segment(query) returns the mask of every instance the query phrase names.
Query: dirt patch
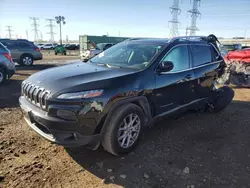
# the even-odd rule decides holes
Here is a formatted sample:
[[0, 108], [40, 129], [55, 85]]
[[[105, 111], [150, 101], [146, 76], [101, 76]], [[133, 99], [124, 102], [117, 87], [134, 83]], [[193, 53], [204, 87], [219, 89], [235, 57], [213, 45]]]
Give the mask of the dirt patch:
[[34, 72], [47, 68], [48, 62], [53, 60], [48, 59], [31, 68], [18, 68], [17, 74], [1, 88], [0, 97], [0, 187], [86, 187], [141, 187], [145, 188], [172, 187], [216, 187], [220, 188], [241, 187], [250, 187], [250, 152], [249, 148], [250, 140], [250, 118], [249, 114], [250, 104], [250, 89], [235, 89], [235, 99], [221, 114], [197, 113], [188, 114], [176, 120], [167, 119], [156, 122], [154, 127], [144, 131], [141, 141], [135, 151], [124, 157], [115, 157], [101, 149], [93, 151], [82, 148], [66, 148], [54, 145], [40, 137], [28, 127], [23, 119], [18, 103], [21, 81]]

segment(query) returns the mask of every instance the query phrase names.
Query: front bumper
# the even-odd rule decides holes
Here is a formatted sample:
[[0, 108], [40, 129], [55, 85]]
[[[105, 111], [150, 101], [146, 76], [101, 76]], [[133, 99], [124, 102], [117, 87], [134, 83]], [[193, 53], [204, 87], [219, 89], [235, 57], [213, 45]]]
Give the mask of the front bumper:
[[14, 68], [15, 69], [10, 69], [7, 71], [8, 79], [12, 77], [15, 73], [16, 69]]
[[34, 105], [29, 103], [24, 97], [20, 97], [19, 100], [20, 106], [22, 110], [25, 120], [31, 128], [35, 131], [41, 136], [45, 138], [53, 143], [64, 146], [69, 147], [86, 146], [92, 149], [96, 149], [99, 145], [101, 140], [101, 134], [93, 135], [83, 135], [81, 129], [76, 121], [69, 121], [60, 119], [56, 117], [52, 117], [48, 116], [47, 112], [44, 111], [39, 108], [35, 107]]

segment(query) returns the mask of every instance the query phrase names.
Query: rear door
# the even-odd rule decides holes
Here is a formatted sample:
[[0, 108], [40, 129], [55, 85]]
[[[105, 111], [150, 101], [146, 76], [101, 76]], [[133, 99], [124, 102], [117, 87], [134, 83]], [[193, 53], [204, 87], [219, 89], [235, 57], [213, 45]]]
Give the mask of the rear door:
[[192, 67], [194, 71], [195, 81], [195, 89], [197, 97], [198, 98], [205, 98], [209, 96], [211, 91], [212, 91], [213, 85], [218, 76], [218, 72], [217, 70], [221, 62], [223, 61], [218, 53], [212, 46], [208, 45], [200, 45], [196, 44], [198, 45], [191, 45], [192, 63]]
[[153, 93], [155, 103], [156, 115], [159, 115], [171, 110], [178, 108], [180, 108], [191, 101], [195, 99], [195, 94], [193, 90], [192, 82], [194, 78], [194, 74], [191, 68], [190, 59], [191, 58], [190, 54], [190, 50], [188, 45], [177, 45], [168, 51], [165, 56], [161, 61], [172, 61], [174, 65], [173, 70], [165, 73], [155, 73], [155, 79], [156, 87]]

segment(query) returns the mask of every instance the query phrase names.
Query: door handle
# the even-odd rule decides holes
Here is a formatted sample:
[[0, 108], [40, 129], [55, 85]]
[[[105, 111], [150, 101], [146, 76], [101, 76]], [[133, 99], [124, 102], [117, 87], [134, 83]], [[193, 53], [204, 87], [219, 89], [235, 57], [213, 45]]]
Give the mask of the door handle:
[[185, 76], [185, 79], [190, 80], [192, 77], [193, 76], [189, 74]]

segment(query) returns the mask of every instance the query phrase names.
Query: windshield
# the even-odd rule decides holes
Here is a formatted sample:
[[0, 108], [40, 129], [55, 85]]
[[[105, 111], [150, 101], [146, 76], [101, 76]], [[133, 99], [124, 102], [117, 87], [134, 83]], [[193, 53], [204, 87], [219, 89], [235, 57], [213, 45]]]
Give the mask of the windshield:
[[124, 67], [132, 68], [141, 69], [145, 68], [149, 66], [154, 56], [160, 52], [163, 48], [163, 45], [156, 44], [151, 44], [139, 42], [122, 42], [110, 48], [91, 59], [89, 62], [92, 63], [100, 65], [105, 65]]
[[106, 44], [107, 43], [100, 43], [96, 45], [98, 49], [103, 50], [103, 49]]

